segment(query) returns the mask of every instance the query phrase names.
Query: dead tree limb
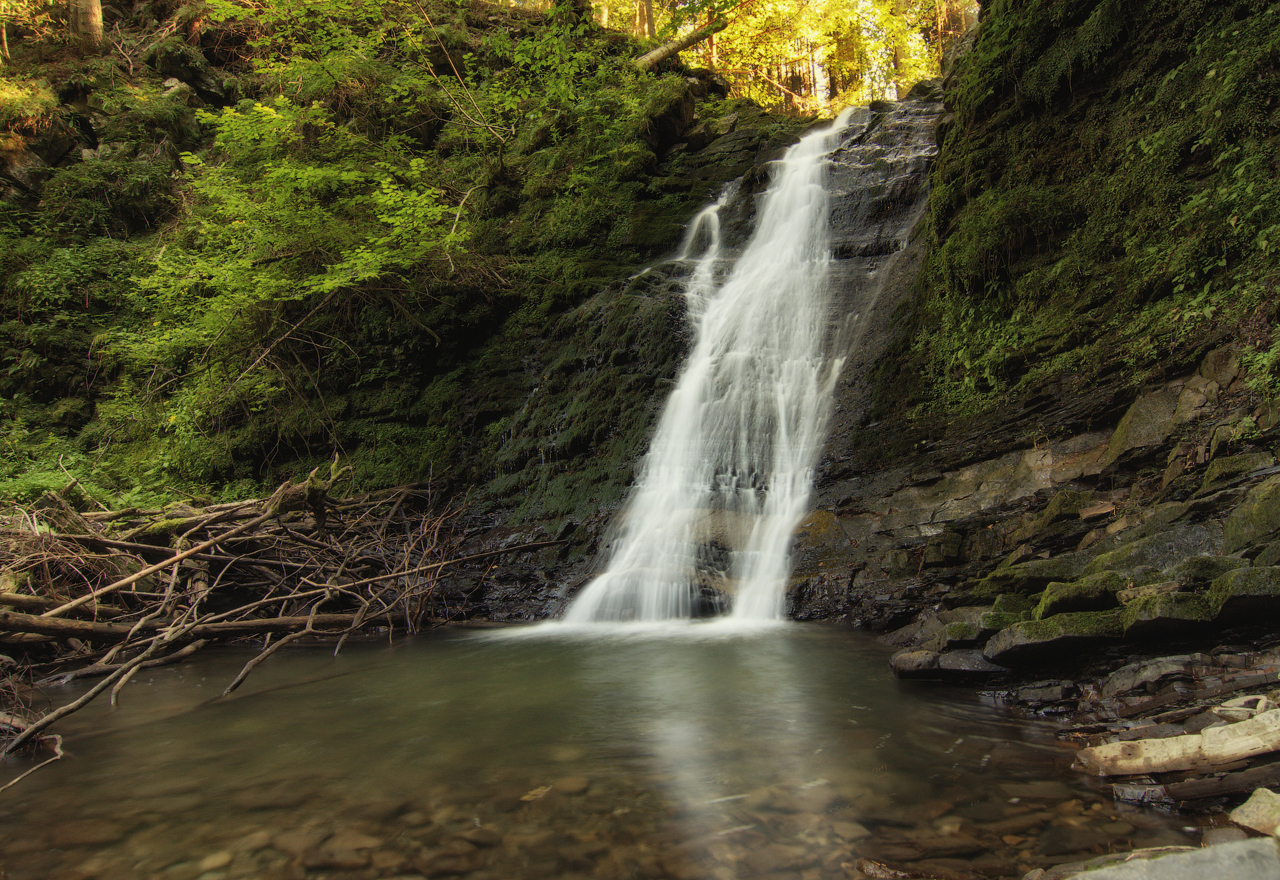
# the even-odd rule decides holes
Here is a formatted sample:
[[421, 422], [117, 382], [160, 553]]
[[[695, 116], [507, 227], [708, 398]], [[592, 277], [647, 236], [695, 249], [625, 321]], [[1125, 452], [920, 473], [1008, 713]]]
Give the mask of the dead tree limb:
[[727, 20], [722, 18], [717, 19], [685, 36], [652, 50], [634, 61], [634, 66], [640, 71], [650, 71], [662, 62], [684, 50], [689, 48], [709, 38], [727, 27]]

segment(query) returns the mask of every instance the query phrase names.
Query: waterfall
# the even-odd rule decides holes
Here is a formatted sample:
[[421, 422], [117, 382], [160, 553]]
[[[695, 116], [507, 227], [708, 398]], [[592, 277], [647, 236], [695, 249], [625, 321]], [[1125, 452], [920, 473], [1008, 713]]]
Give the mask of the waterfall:
[[718, 217], [728, 198], [704, 210], [689, 227], [679, 258], [691, 264], [685, 294], [696, 341], [664, 410], [636, 485], [618, 521], [607, 568], [579, 593], [563, 618], [567, 624], [622, 621], [653, 622], [709, 616], [731, 603], [731, 617], [744, 621], [770, 621], [782, 618], [791, 537], [808, 507], [814, 467], [824, 440], [834, 386], [843, 363], [835, 344], [841, 328], [832, 319], [830, 194], [827, 182], [829, 160], [848, 118], [848, 112], [830, 127], [808, 134], [778, 161], [772, 181], [759, 204], [756, 230], [730, 269], [722, 247]]

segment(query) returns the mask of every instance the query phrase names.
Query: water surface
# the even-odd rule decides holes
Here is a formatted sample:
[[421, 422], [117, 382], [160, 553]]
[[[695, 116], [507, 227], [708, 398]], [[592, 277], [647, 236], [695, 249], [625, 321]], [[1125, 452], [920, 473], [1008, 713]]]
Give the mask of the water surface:
[[[3, 861], [11, 880], [42, 878], [527, 877], [855, 877], [858, 858], [995, 877], [1131, 846], [1186, 842], [1172, 819], [1117, 812], [1108, 799], [1065, 770], [1072, 756], [1044, 723], [1020, 721], [963, 690], [900, 687], [887, 671], [885, 651], [861, 634], [826, 626], [793, 624], [730, 634], [692, 623], [677, 635], [495, 637], [453, 631], [393, 643], [351, 645], [336, 659], [326, 647], [293, 649], [269, 660], [230, 698], [218, 696], [252, 652], [225, 650], [141, 674], [125, 691], [118, 711], [100, 701], [61, 724], [69, 756], [11, 789], [0, 807]], [[80, 691], [64, 687], [49, 694], [59, 704]]]

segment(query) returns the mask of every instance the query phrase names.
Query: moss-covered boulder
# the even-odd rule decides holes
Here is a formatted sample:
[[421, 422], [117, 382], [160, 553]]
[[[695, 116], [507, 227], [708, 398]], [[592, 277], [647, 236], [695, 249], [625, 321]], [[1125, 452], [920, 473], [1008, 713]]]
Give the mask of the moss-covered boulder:
[[1169, 529], [1151, 534], [1125, 544], [1114, 550], [1098, 555], [1087, 567], [1086, 573], [1092, 574], [1110, 571], [1130, 575], [1141, 569], [1153, 567], [1162, 570], [1195, 556], [1214, 553], [1217, 549], [1218, 542], [1211, 530], [1202, 524], [1180, 523]]
[[1162, 572], [1163, 580], [1175, 581], [1187, 588], [1206, 586], [1226, 573], [1241, 568], [1246, 568], [1250, 565], [1247, 560], [1231, 556], [1206, 555], [1192, 557]]
[[1268, 479], [1251, 490], [1244, 500], [1228, 517], [1225, 523], [1224, 552], [1228, 554], [1236, 553], [1262, 543], [1280, 532], [1280, 474]]
[[1026, 596], [1041, 591], [1050, 583], [1072, 581], [1084, 574], [1091, 561], [1089, 556], [1079, 553], [1071, 553], [1045, 559], [1035, 559], [1005, 567], [1000, 567], [978, 582], [974, 589], [976, 594], [982, 596], [994, 596], [1006, 593], [1014, 593]]
[[1226, 483], [1233, 479], [1275, 465], [1275, 456], [1268, 452], [1251, 452], [1239, 455], [1220, 458], [1212, 460], [1205, 471], [1201, 491], [1206, 491]]
[[1179, 635], [1192, 630], [1205, 627], [1215, 616], [1205, 595], [1182, 592], [1169, 592], [1161, 594], [1144, 596], [1125, 605], [1122, 612], [1124, 637], [1134, 639], [1146, 639]]
[[1126, 586], [1126, 578], [1113, 572], [1100, 572], [1073, 582], [1056, 582], [1048, 584], [1031, 616], [1037, 621], [1063, 613], [1083, 611], [1102, 611], [1118, 606], [1117, 593]]
[[1216, 620], [1224, 623], [1273, 621], [1280, 612], [1280, 567], [1257, 567], [1232, 571], [1213, 581], [1207, 595], [1207, 600]]
[[1024, 621], [999, 632], [984, 647], [983, 656], [991, 662], [1004, 666], [1017, 666], [1077, 660], [1082, 652], [1099, 645], [1118, 642], [1123, 637], [1123, 623], [1120, 608], [1109, 611], [1059, 614], [1043, 620]]

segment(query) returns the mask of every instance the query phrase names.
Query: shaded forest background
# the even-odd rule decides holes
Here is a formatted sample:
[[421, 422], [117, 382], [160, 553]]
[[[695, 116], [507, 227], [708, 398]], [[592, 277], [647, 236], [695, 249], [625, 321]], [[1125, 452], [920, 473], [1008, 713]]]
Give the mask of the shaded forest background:
[[[677, 296], [658, 271], [629, 288], [626, 280], [672, 251], [688, 218], [726, 182], [742, 174], [759, 186], [766, 162], [814, 120], [843, 104], [895, 98], [940, 67], [944, 51], [975, 11], [971, 4], [888, 0], [666, 4], [645, 2], [516, 6], [430, 0], [106, 5], [101, 41], [86, 51], [81, 19], [32, 0], [4, 0], [0, 114], [0, 499], [25, 503], [74, 482], [79, 504], [129, 505], [256, 496], [339, 455], [358, 489], [432, 480], [456, 492], [482, 486], [476, 510], [512, 510], [554, 522], [606, 507], [621, 495], [685, 340]], [[1280, 23], [1274, 3], [996, 0], [983, 6], [980, 36], [949, 76], [929, 215], [920, 231], [930, 252], [893, 353], [878, 369], [879, 404], [862, 421], [899, 424], [896, 442], [872, 444], [880, 462], [1019, 398], [1073, 393], [1119, 376], [1134, 387], [1187, 364], [1212, 341], [1240, 340], [1258, 393], [1275, 393], [1280, 89]], [[726, 27], [653, 72], [635, 67], [642, 52], [712, 21]]]

